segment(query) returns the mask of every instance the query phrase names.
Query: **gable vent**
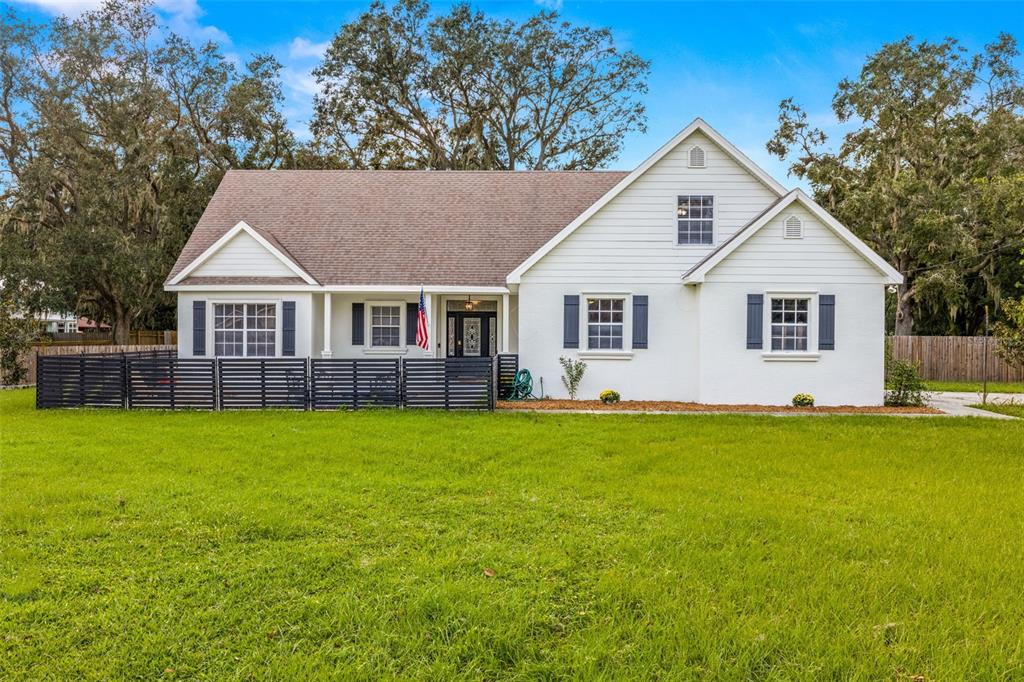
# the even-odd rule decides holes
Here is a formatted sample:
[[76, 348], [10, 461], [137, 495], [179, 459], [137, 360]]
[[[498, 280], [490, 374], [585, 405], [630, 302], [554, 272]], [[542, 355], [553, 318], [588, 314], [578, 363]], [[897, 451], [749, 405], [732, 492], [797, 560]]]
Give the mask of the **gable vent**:
[[798, 239], [803, 237], [803, 226], [802, 221], [797, 215], [791, 215], [785, 220], [784, 227], [784, 237], [790, 239]]
[[694, 168], [705, 168], [705, 151], [698, 145], [694, 145], [689, 151], [689, 167]]

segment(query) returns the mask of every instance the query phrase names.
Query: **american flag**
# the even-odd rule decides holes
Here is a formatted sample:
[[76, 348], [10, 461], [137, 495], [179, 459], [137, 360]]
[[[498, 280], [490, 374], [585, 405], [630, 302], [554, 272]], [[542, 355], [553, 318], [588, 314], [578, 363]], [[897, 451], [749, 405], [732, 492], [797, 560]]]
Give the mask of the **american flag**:
[[417, 318], [416, 345], [425, 350], [429, 350], [429, 341], [424, 293], [422, 286], [421, 289]]

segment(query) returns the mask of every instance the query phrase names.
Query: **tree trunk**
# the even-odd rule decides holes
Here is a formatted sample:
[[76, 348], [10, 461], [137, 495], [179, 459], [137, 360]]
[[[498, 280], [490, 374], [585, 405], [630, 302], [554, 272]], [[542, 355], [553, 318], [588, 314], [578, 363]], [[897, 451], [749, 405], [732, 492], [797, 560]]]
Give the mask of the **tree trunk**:
[[913, 314], [911, 305], [913, 300], [912, 293], [908, 291], [908, 284], [905, 282], [898, 287], [896, 314], [895, 319], [895, 335], [902, 336], [908, 336], [913, 334]]
[[130, 319], [127, 311], [120, 305], [115, 305], [114, 316], [112, 331], [113, 335], [113, 343], [117, 345], [128, 345], [130, 336]]

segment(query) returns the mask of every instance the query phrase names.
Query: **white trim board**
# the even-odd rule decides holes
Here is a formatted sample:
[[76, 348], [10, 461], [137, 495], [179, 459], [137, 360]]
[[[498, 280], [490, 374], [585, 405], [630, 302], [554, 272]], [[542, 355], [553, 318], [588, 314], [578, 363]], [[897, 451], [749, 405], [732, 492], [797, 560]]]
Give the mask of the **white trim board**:
[[684, 283], [690, 285], [702, 283], [709, 272], [731, 254], [742, 244], [780, 214], [794, 202], [798, 202], [888, 279], [887, 284], [900, 284], [904, 280], [902, 275], [861, 240], [801, 190], [794, 189], [754, 221], [741, 230], [693, 268], [682, 277]]
[[287, 268], [310, 285], [318, 286], [320, 284], [297, 264], [258, 232], [244, 221], [239, 221], [234, 227], [229, 230], [210, 246], [204, 252], [194, 259], [169, 281], [167, 285], [176, 285], [202, 264], [208, 260], [240, 233], [244, 232], [254, 239]]
[[[278, 292], [353, 293], [419, 294], [421, 288], [417, 286], [393, 285], [335, 285], [275, 284], [271, 283], [261, 284], [169, 284], [164, 285], [164, 290], [170, 292], [230, 291], [253, 292], [257, 291]], [[512, 293], [508, 287], [484, 286], [475, 287], [463, 286], [440, 285], [438, 286], [423, 286], [424, 294], [500, 295]]]
[[709, 138], [727, 154], [780, 197], [786, 194], [785, 188], [709, 125], [700, 118], [697, 118], [648, 158], [580, 215], [536, 251], [510, 273], [506, 278], [507, 284], [519, 284], [523, 274], [575, 231], [591, 217], [634, 182], [656, 163], [694, 133], [700, 132]]

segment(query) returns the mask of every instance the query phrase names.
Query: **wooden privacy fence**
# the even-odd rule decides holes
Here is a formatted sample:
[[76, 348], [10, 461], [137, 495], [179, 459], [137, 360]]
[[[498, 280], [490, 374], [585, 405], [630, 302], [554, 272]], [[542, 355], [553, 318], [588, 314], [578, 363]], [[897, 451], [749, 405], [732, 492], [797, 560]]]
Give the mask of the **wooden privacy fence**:
[[[990, 337], [937, 336], [893, 336], [889, 338], [891, 358], [909, 361], [918, 365], [922, 376], [926, 379], [940, 381], [983, 381], [1015, 382], [1024, 381], [1024, 368], [1013, 368], [995, 354], [998, 339]], [[988, 346], [986, 360], [986, 342]]]
[[498, 363], [490, 358], [454, 358], [403, 360], [392, 359], [202, 358], [179, 359], [168, 352], [39, 356], [36, 408], [105, 407], [136, 409], [249, 409], [272, 408], [307, 409], [357, 409], [367, 407], [405, 407], [456, 409], [493, 409], [496, 396], [496, 371]]
[[143, 346], [133, 345], [104, 346], [100, 347], [87, 345], [72, 346], [50, 345], [38, 346], [34, 346], [34, 352], [26, 354], [23, 361], [27, 370], [25, 382], [29, 384], [36, 383], [37, 367], [37, 357], [43, 356], [66, 355], [72, 355], [77, 356], [82, 354], [97, 355], [115, 355], [121, 353], [133, 354], [154, 352], [169, 355], [176, 353], [176, 345]]

